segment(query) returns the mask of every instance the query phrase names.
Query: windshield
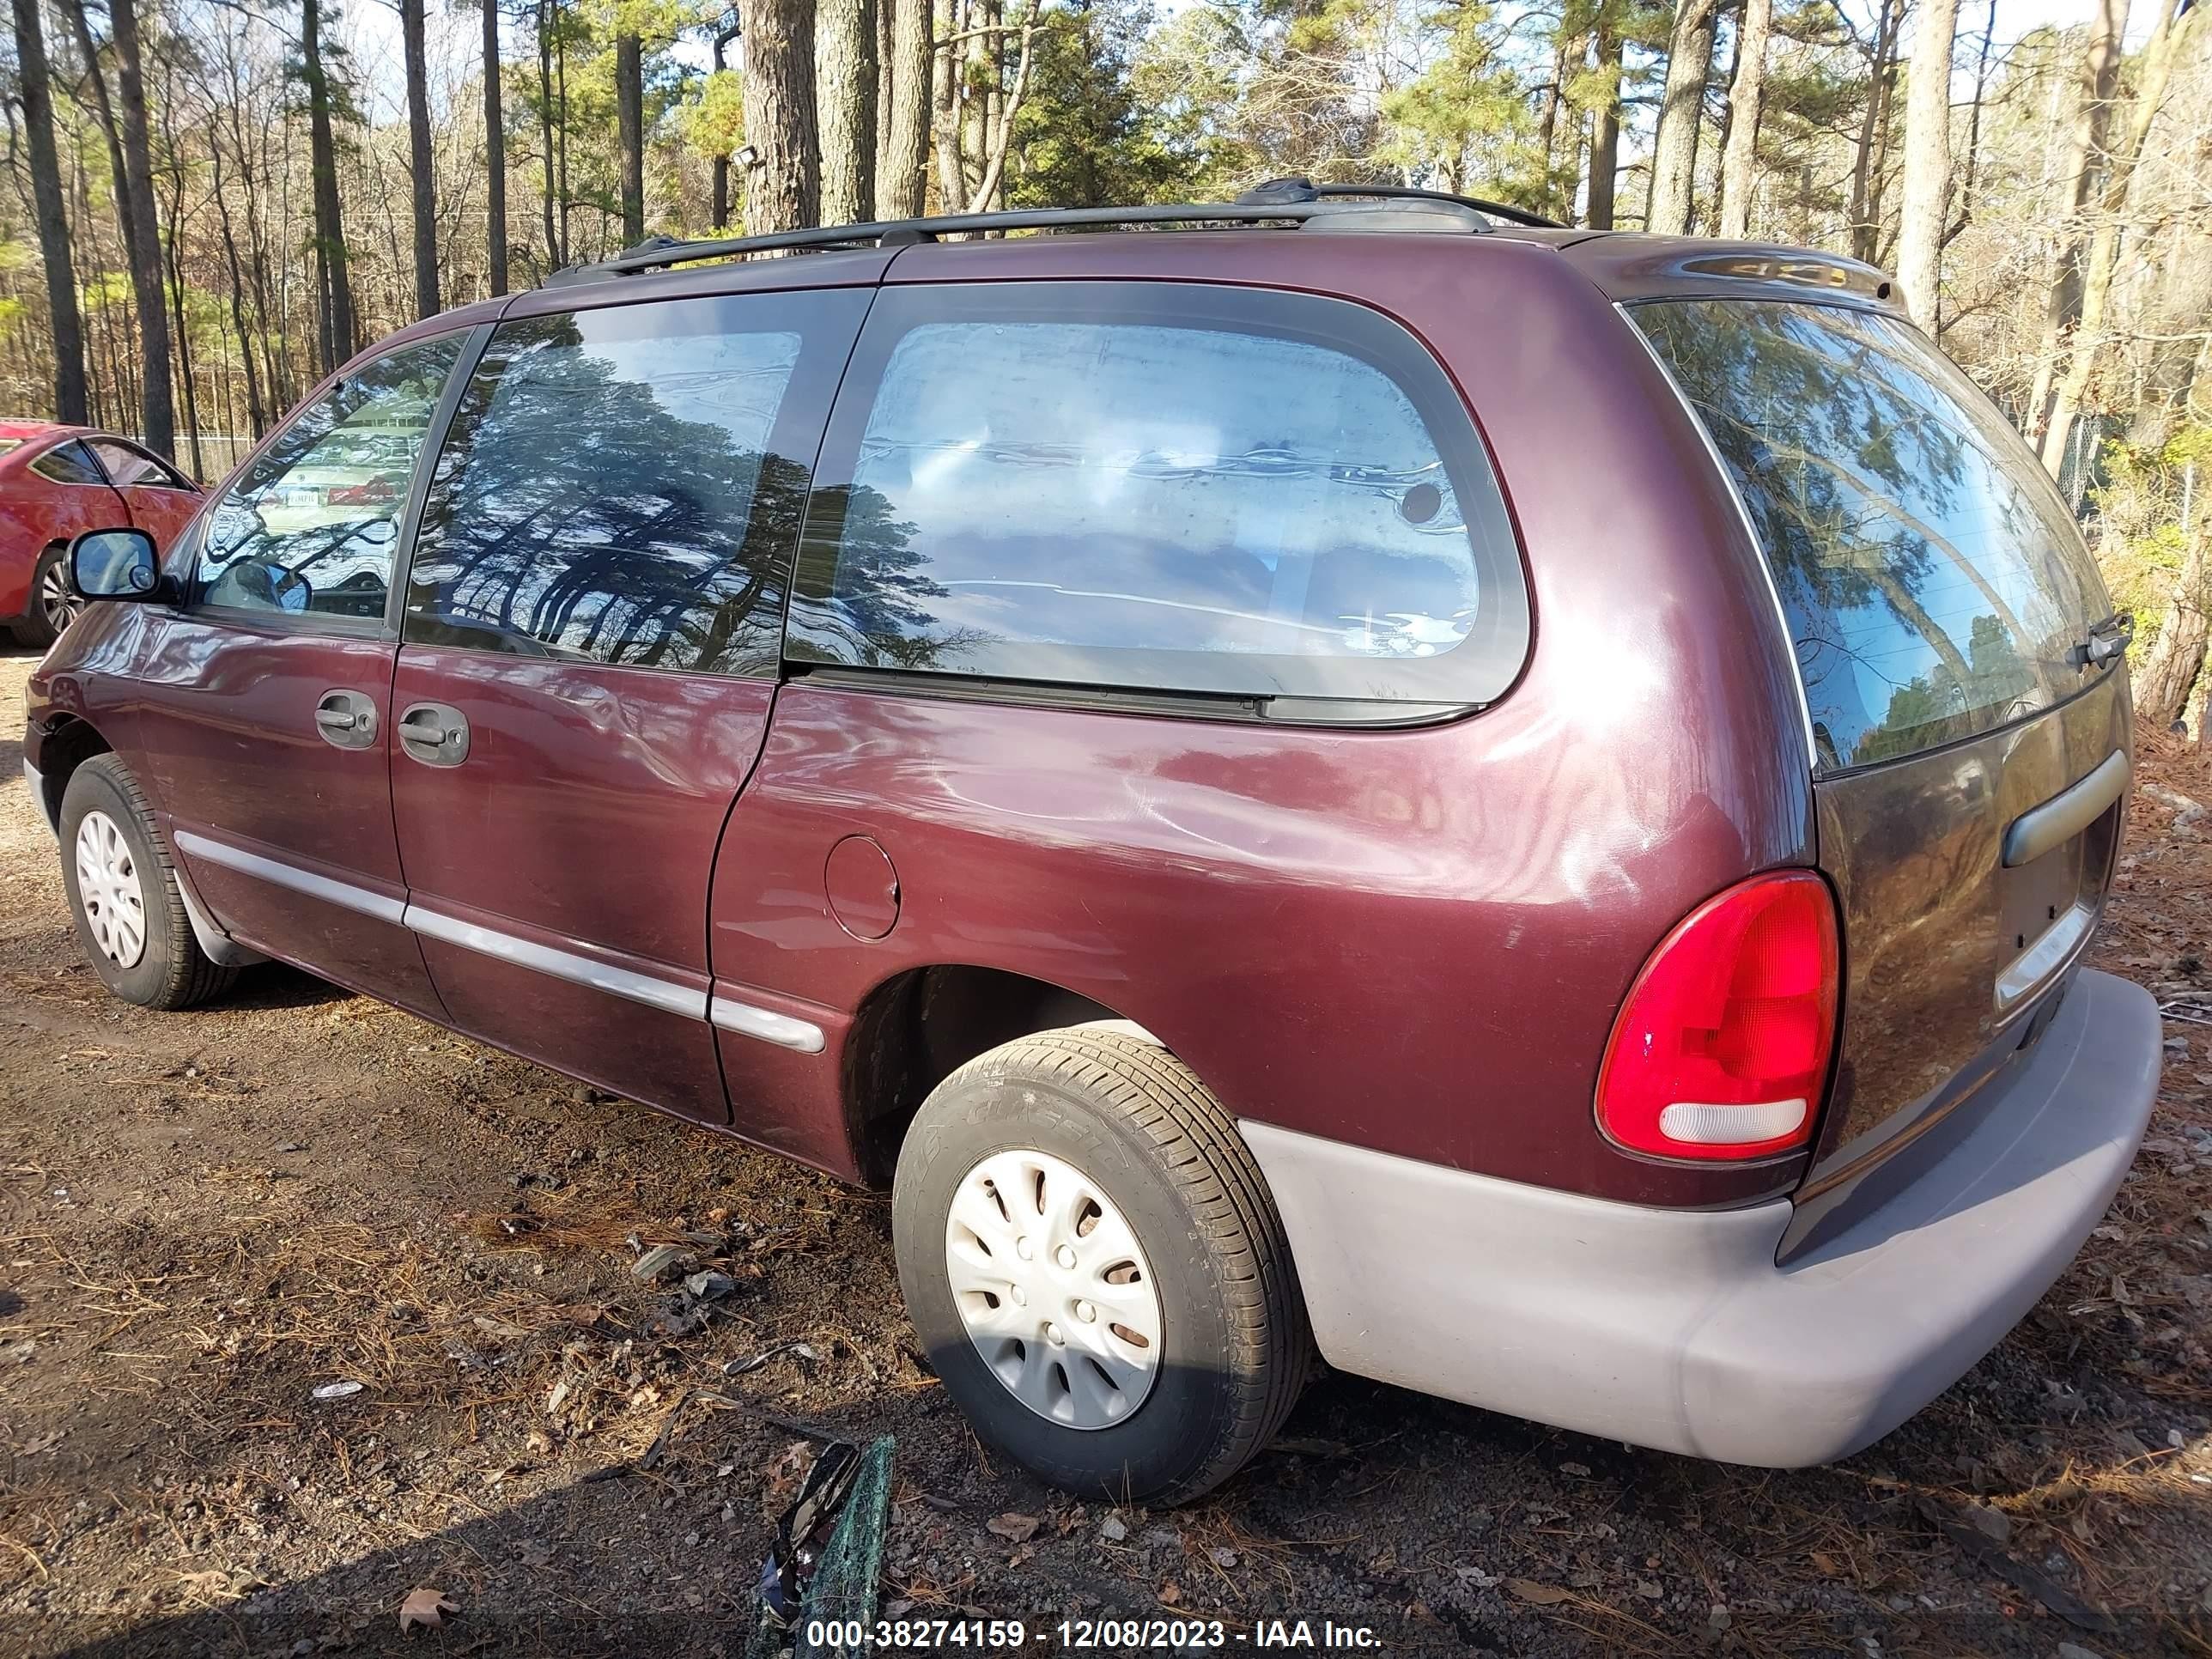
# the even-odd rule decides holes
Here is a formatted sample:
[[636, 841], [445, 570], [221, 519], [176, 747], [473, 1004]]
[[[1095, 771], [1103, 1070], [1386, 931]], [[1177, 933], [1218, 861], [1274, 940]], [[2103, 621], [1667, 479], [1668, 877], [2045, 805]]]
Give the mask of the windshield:
[[2092, 678], [2071, 653], [2112, 607], [2075, 527], [2032, 454], [1987, 399], [1914, 328], [1885, 315], [1834, 306], [1701, 300], [1638, 305], [1630, 311], [1702, 420], [1741, 495], [1775, 581], [1792, 637], [1824, 771], [1909, 755], [1996, 728], [2069, 696]]

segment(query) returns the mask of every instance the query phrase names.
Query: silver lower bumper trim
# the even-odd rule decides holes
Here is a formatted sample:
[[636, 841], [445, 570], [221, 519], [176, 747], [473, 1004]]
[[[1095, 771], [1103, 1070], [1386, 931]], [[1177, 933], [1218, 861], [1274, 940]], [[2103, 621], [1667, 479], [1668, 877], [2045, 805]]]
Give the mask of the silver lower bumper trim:
[[44, 789], [42, 773], [26, 758], [22, 763], [22, 771], [33, 804], [50, 830], [58, 838], [58, 817]]

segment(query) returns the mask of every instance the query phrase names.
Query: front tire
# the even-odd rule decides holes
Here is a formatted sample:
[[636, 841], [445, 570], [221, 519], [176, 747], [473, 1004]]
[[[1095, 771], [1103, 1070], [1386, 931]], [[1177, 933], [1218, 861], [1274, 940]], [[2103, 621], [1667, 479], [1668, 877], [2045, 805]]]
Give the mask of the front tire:
[[62, 800], [59, 830], [64, 885], [82, 951], [108, 990], [120, 1000], [156, 1010], [180, 1010], [206, 1000], [229, 988], [238, 970], [215, 963], [204, 954], [191, 930], [172, 859], [143, 791], [126, 766], [111, 753], [84, 761], [70, 776]]
[[1264, 1179], [1228, 1114], [1180, 1060], [1146, 1039], [1115, 1032], [1074, 1028], [1017, 1040], [967, 1063], [930, 1094], [901, 1147], [892, 1220], [902, 1285], [922, 1348], [981, 1437], [1056, 1486], [1119, 1501], [1189, 1502], [1231, 1477], [1275, 1434], [1304, 1385], [1311, 1341], [1285, 1239]]
[[69, 586], [68, 548], [58, 544], [46, 549], [34, 568], [31, 586], [29, 608], [25, 616], [10, 624], [19, 644], [34, 649], [51, 646], [82, 607]]

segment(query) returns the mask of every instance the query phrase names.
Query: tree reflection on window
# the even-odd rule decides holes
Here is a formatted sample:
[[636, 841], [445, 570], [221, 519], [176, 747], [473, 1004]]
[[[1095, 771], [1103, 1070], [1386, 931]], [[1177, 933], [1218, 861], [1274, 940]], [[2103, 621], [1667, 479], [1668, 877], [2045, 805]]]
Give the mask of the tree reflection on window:
[[406, 346], [349, 374], [308, 406], [228, 485], [212, 512], [194, 579], [193, 597], [199, 603], [227, 609], [345, 616], [368, 621], [384, 617], [398, 550], [399, 525], [438, 399], [459, 357], [458, 333]]
[[1885, 315], [1838, 307], [1716, 301], [1641, 305], [1632, 313], [1686, 391], [1736, 481], [1779, 590], [1825, 762], [1850, 766], [1911, 753], [1990, 729], [2066, 696], [2081, 683], [2069, 649], [2109, 607], [2074, 527], [2025, 447], [1983, 397], [1912, 329]]
[[771, 672], [778, 654], [785, 569], [807, 495], [808, 465], [771, 448], [771, 436], [803, 343], [799, 331], [724, 332], [669, 317], [664, 325], [590, 313], [548, 316], [501, 325], [470, 384], [433, 480], [411, 575], [408, 638], [613, 664], [744, 674]]

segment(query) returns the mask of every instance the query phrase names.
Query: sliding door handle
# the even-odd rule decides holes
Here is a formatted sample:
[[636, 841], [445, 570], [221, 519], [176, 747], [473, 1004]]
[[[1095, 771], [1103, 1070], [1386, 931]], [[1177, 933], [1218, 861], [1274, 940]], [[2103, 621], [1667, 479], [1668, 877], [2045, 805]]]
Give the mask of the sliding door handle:
[[422, 764], [441, 767], [458, 766], [466, 759], [470, 747], [470, 729], [465, 715], [449, 705], [425, 702], [410, 706], [402, 714], [398, 729], [402, 750]]
[[347, 749], [367, 749], [375, 743], [379, 723], [375, 704], [367, 695], [349, 690], [334, 689], [321, 695], [313, 715], [319, 737], [334, 746]]

